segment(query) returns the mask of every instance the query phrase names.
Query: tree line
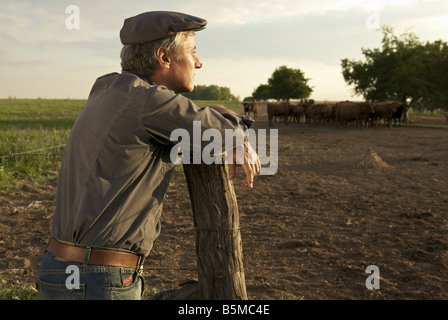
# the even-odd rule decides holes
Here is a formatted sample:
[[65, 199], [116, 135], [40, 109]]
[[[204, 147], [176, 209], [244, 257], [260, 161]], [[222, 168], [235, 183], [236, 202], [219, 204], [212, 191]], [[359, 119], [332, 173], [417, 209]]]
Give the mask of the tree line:
[[210, 100], [231, 101], [237, 101], [240, 99], [233, 95], [229, 87], [222, 87], [215, 84], [210, 85], [196, 85], [192, 92], [185, 93], [181, 94], [192, 100]]

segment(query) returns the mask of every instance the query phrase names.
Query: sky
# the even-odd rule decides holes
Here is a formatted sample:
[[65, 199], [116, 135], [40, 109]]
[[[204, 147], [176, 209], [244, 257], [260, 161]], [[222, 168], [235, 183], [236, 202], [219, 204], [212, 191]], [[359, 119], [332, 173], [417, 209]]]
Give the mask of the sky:
[[121, 72], [120, 61], [121, 42], [118, 35], [125, 19], [147, 11], [163, 10], [183, 12], [206, 19], [208, 23], [206, 29], [196, 33], [197, 54], [204, 66], [196, 73], [196, 84], [229, 87], [233, 94], [242, 99], [250, 95], [261, 84], [265, 84], [276, 68], [285, 66], [303, 71], [313, 89], [311, 98], [328, 101], [358, 99], [353, 93], [353, 87], [346, 85], [342, 75], [341, 62], [343, 58], [363, 60], [362, 48], [380, 48], [382, 36], [381, 25], [389, 25], [398, 34], [405, 32], [413, 32], [423, 41], [448, 40], [448, 1], [438, 0], [314, 0], [226, 0], [222, 1], [208, 0], [145, 0], [94, 0], [0, 0], [0, 97], [64, 99], [86, 99], [96, 78], [111, 72]]

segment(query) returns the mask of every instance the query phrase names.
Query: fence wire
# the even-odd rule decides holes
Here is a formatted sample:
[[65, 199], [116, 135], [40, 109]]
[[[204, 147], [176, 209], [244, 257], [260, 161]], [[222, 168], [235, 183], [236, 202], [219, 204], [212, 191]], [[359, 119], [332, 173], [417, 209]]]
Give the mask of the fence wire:
[[37, 153], [35, 152], [40, 152], [48, 150], [52, 150], [62, 148], [66, 146], [64, 143], [63, 145], [53, 146], [45, 148], [41, 148], [39, 149], [26, 151], [15, 153], [12, 152], [8, 154], [2, 155], [0, 155], [0, 159], [5, 158], [11, 158], [22, 156], [43, 156], [58, 155], [62, 155], [61, 153], [55, 154], [57, 153]]
[[[291, 153], [286, 150], [282, 150], [282, 155], [289, 156], [305, 157], [318, 156], [332, 156], [355, 155], [363, 155], [369, 153], [375, 153], [381, 155], [401, 154], [430, 153], [448, 153], [448, 147], [447, 149], [433, 150], [404, 150], [382, 151], [368, 150], [364, 151], [332, 152], [321, 152], [305, 153], [307, 152], [297, 153], [295, 152]], [[35, 153], [38, 152], [62, 148], [66, 146], [64, 143], [63, 145], [53, 146], [49, 147], [15, 153], [12, 152], [8, 154], [0, 155], [0, 159], [5, 158], [12, 158], [22, 156], [40, 156], [59, 155], [63, 155], [63, 153]]]
[[[347, 231], [337, 231], [321, 232], [301, 231], [293, 230], [271, 229], [260, 228], [260, 227], [249, 226], [247, 227], [240, 227], [240, 230], [251, 229], [260, 230], [260, 232], [285, 233], [298, 235], [315, 236], [319, 237], [324, 236], [354, 235], [362, 235], [385, 234], [392, 234], [415, 233], [443, 233], [448, 232], [448, 228], [433, 228], [411, 229], [380, 230]], [[197, 271], [197, 267], [155, 267], [145, 266], [143, 270], [150, 271]], [[13, 272], [24, 270], [38, 270], [39, 267], [28, 266], [30, 267], [20, 267], [0, 268], [0, 273]]]
[[[357, 231], [351, 230], [336, 230], [325, 232], [320, 232], [293, 230], [270, 229], [252, 226], [240, 227], [241, 230], [259, 230], [260, 232], [279, 233], [284, 233], [292, 235], [303, 235], [315, 237], [347, 235], [362, 235], [385, 234], [421, 233], [443, 233], [448, 232], [448, 228], [434, 228], [412, 229], [377, 230], [361, 230]], [[357, 152], [353, 151], [345, 152], [333, 152], [295, 153], [297, 152], [290, 153], [286, 150], [281, 150], [283, 156], [309, 157], [316, 156], [332, 156], [355, 155], [364, 155], [373, 152], [380, 155], [400, 154], [433, 153], [448, 153], [448, 149], [442, 149], [438, 150], [407, 150], [379, 151], [367, 150], [363, 152]], [[9, 158], [13, 158], [25, 156], [50, 156], [63, 155], [63, 153], [48, 153], [50, 152], [41, 153], [45, 151], [65, 148], [66, 144], [60, 145], [14, 153], [0, 155], [0, 159]], [[197, 271], [197, 267], [149, 267], [145, 266], [145, 270], [152, 271]], [[0, 268], [0, 273], [20, 271], [21, 270], [36, 270], [40, 267], [31, 267], [20, 267]]]

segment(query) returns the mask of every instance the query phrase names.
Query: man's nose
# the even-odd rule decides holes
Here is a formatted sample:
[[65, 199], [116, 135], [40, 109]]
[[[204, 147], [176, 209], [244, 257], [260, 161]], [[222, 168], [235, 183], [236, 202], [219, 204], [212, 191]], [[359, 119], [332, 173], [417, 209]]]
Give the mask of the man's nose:
[[196, 58], [195, 67], [196, 68], [198, 69], [202, 68], [203, 65], [199, 58]]

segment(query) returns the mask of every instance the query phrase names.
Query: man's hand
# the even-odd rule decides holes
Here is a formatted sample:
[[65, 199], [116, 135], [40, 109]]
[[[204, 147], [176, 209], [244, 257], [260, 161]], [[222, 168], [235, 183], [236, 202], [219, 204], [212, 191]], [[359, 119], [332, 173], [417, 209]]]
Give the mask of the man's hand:
[[[248, 186], [249, 188], [253, 188], [254, 177], [258, 175], [261, 168], [261, 164], [259, 158], [257, 154], [250, 144], [246, 140], [243, 151], [243, 144], [233, 149], [233, 157], [232, 161], [226, 156], [229, 167], [229, 179], [231, 180], [235, 177], [236, 173], [236, 163], [241, 164], [242, 167], [245, 173], [245, 178], [243, 184], [244, 186]], [[230, 110], [222, 105], [211, 105], [207, 107], [214, 109], [222, 114], [226, 113], [236, 114], [234, 111]]]
[[244, 145], [241, 145], [233, 149], [233, 158], [231, 162], [227, 158], [229, 165], [229, 179], [231, 180], [235, 177], [236, 173], [236, 163], [241, 164], [245, 174], [243, 185], [253, 189], [253, 183], [254, 179], [259, 173], [261, 166], [258, 155], [257, 154], [250, 144], [246, 141]]

